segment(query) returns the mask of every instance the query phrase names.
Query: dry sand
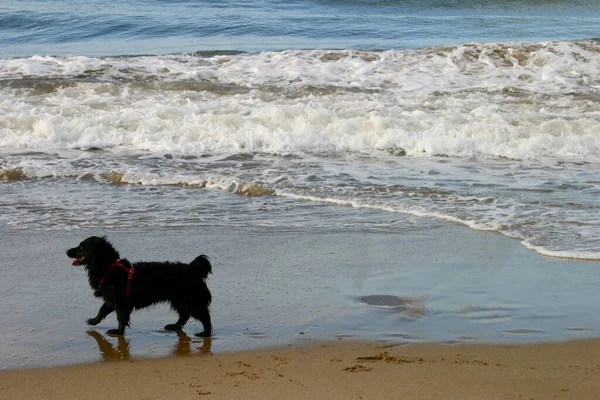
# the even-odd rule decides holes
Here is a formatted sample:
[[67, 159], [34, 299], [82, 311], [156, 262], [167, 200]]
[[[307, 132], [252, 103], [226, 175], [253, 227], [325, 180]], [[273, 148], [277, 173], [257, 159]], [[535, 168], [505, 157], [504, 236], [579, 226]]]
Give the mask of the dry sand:
[[172, 358], [117, 361], [49, 369], [0, 372], [0, 391], [3, 399], [284, 399], [462, 399], [492, 400], [497, 399], [598, 399], [600, 395], [600, 339], [557, 343], [512, 346], [464, 344], [456, 345], [433, 344], [394, 346], [378, 343], [336, 342], [212, 355], [208, 353]]

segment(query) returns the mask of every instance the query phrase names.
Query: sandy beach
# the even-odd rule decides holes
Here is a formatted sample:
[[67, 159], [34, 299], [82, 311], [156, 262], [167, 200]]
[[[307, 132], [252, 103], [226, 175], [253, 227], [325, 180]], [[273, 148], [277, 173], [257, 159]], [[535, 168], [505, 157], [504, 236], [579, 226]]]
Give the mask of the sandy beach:
[[502, 235], [481, 233], [451, 224], [432, 224], [405, 234], [346, 232], [306, 232], [234, 231], [214, 228], [152, 231], [113, 230], [107, 233], [130, 259], [192, 258], [199, 250], [213, 256], [215, 269], [208, 283], [216, 299], [212, 307], [215, 335], [209, 340], [192, 336], [200, 327], [190, 322], [179, 335], [160, 330], [174, 315], [164, 306], [138, 312], [124, 337], [114, 338], [104, 333], [116, 323], [113, 315], [92, 330], [83, 321], [98, 308], [98, 301], [91, 295], [84, 271], [71, 267], [63, 249], [95, 231], [45, 232], [4, 232], [4, 279], [0, 283], [0, 310], [4, 324], [0, 328], [0, 392], [3, 399], [282, 399], [518, 399], [596, 399], [600, 390], [600, 342], [597, 338], [597, 264], [541, 257]]
[[299, 347], [276, 348], [210, 355], [206, 353], [176, 358], [116, 361], [58, 368], [3, 372], [0, 376], [0, 389], [3, 399], [191, 399], [195, 398], [218, 399], [399, 399], [562, 399], [596, 399], [600, 390], [600, 340], [587, 340], [558, 343], [514, 346], [498, 345], [440, 345], [436, 344], [393, 346], [383, 344], [339, 341]]
[[406, 234], [347, 232], [249, 231], [214, 228], [152, 231], [114, 230], [106, 232], [129, 259], [191, 259], [200, 251], [213, 257], [214, 273], [208, 280], [215, 299], [213, 306], [214, 338], [204, 340], [193, 336], [201, 327], [190, 322], [179, 335], [162, 329], [175, 315], [164, 306], [138, 311], [124, 337], [114, 338], [104, 333], [116, 323], [113, 315], [91, 330], [84, 319], [97, 311], [98, 301], [91, 294], [84, 271], [72, 267], [63, 250], [95, 231], [43, 232], [4, 232], [4, 279], [0, 283], [2, 325], [0, 329], [0, 391], [2, 399], [254, 399], [480, 399], [596, 399], [600, 389], [600, 340], [593, 339], [597, 334], [597, 264], [545, 258], [500, 235], [477, 232], [456, 225], [434, 223]]
[[517, 242], [499, 235], [477, 232], [452, 224], [439, 224], [405, 234], [346, 232], [292, 232], [246, 231], [213, 228], [151, 231], [101, 230], [59, 232], [3, 231], [3, 278], [0, 282], [2, 325], [0, 329], [0, 367], [7, 370], [53, 367], [101, 361], [113, 354], [127, 354], [131, 359], [186, 354], [204, 346], [193, 334], [202, 328], [191, 320], [179, 336], [161, 329], [165, 324], [173, 322], [174, 314], [165, 305], [135, 312], [124, 340], [119, 341], [104, 334], [117, 323], [113, 314], [91, 331], [84, 321], [95, 314], [100, 304], [92, 294], [84, 271], [72, 267], [64, 251], [90, 234], [105, 234], [117, 244], [122, 254], [132, 260], [193, 259], [200, 252], [210, 255], [215, 271], [208, 281], [214, 297], [212, 308], [214, 330], [211, 351], [215, 354], [293, 344], [336, 341], [340, 339], [388, 343], [486, 343], [509, 344], [587, 339], [597, 337], [598, 317], [596, 264], [542, 257], [526, 249]]
[[[2, 0], [0, 12], [0, 400], [91, 399], [296, 399], [505, 400], [600, 399], [600, 104], [597, 90], [600, 86], [600, 1], [520, 1], [230, 1]], [[209, 256], [213, 272], [206, 281], [211, 293], [212, 337], [195, 336], [205, 328], [197, 321], [184, 319], [194, 282], [187, 278], [167, 293], [178, 298], [172, 305], [162, 303], [134, 311], [124, 336], [111, 336], [118, 323], [115, 314], [93, 318], [108, 309], [89, 286], [112, 280], [107, 269], [93, 279], [65, 253], [90, 236], [105, 236], [117, 248], [108, 261], [190, 262], [202, 254]], [[125, 293], [113, 293], [139, 305], [142, 293], [160, 294], [138, 266], [129, 272]]]
[[[124, 337], [113, 338], [104, 333], [116, 323], [113, 315], [92, 331], [84, 324], [85, 317], [97, 310], [98, 302], [91, 294], [83, 271], [71, 267], [63, 250], [89, 232], [11, 232], [4, 243], [5, 279], [0, 284], [2, 304], [0, 393], [3, 399], [268, 399], [516, 399], [596, 399], [600, 389], [600, 340], [596, 340], [595, 264], [544, 258], [499, 235], [483, 234], [454, 225], [440, 224], [405, 235], [400, 234], [231, 232], [217, 229], [151, 232], [111, 231], [109, 236], [133, 259], [191, 258], [199, 249], [214, 257], [215, 274], [208, 280], [216, 300], [212, 308], [215, 334], [210, 340], [192, 336], [200, 328], [192, 322], [178, 335], [160, 330], [174, 315], [164, 306], [138, 312]], [[27, 243], [37, 243], [24, 252]]]

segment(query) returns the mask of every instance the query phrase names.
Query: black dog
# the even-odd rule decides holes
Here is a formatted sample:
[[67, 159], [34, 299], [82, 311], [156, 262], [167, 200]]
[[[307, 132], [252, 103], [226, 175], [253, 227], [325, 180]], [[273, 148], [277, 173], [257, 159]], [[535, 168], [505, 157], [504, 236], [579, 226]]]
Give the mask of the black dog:
[[212, 271], [211, 265], [206, 255], [200, 255], [189, 264], [177, 262], [138, 262], [132, 264], [124, 259], [120, 259], [119, 254], [105, 237], [88, 237], [78, 246], [67, 251], [68, 257], [74, 258], [73, 265], [84, 265], [88, 275], [88, 279], [96, 297], [103, 298], [104, 302], [96, 317], [88, 319], [87, 323], [95, 326], [114, 310], [118, 320], [118, 328], [109, 330], [109, 334], [122, 335], [129, 324], [131, 312], [136, 309], [140, 309], [159, 303], [170, 303], [172, 309], [180, 315], [176, 323], [165, 326], [165, 330], [181, 330], [191, 316], [202, 323], [204, 331], [196, 336], [211, 336], [212, 328], [209, 307], [212, 297], [205, 280]]

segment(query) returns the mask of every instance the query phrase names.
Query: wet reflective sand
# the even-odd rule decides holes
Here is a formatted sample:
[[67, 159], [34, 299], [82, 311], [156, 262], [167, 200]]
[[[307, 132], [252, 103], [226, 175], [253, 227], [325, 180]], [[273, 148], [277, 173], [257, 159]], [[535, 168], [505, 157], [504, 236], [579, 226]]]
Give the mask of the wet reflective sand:
[[[202, 229], [115, 231], [2, 231], [0, 298], [0, 343], [0, 367], [6, 369], [55, 366], [75, 363], [192, 354], [210, 354], [289, 343], [336, 339], [362, 339], [386, 342], [390, 344], [422, 342], [472, 342], [515, 343], [573, 339], [597, 336], [600, 325], [600, 305], [596, 302], [598, 282], [597, 263], [545, 258], [500, 235], [476, 232], [451, 224], [437, 224], [430, 229], [404, 234], [358, 232], [338, 233], [317, 230], [310, 232], [252, 230]], [[165, 305], [136, 312], [125, 337], [115, 338], [104, 333], [117, 325], [113, 314], [91, 330], [84, 321], [96, 313], [100, 303], [91, 293], [84, 270], [72, 266], [64, 251], [90, 234], [107, 234], [123, 255], [131, 260], [190, 260], [200, 253], [209, 254], [215, 273], [208, 279], [214, 298], [212, 309], [214, 335], [210, 340], [194, 337], [202, 327], [191, 320], [180, 333], [162, 331], [164, 324], [175, 322], [176, 315]]]

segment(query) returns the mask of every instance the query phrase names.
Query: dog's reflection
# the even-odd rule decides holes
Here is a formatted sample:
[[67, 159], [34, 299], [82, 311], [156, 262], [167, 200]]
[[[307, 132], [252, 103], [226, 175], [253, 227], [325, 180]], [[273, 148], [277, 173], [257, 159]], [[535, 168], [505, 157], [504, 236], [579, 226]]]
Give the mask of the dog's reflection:
[[[182, 355], [186, 355], [192, 353], [192, 343], [199, 344], [198, 340], [193, 342], [191, 341], [193, 340], [182, 331], [176, 331], [178, 338], [177, 342], [175, 343], [171, 352], [171, 355], [181, 356]], [[211, 352], [212, 341], [212, 337], [204, 337], [201, 346], [195, 348], [201, 353], [206, 354]]]
[[[100, 353], [104, 361], [127, 360], [131, 358], [130, 351], [130, 340], [123, 335], [117, 336], [117, 343], [116, 345], [107, 340], [102, 334], [94, 330], [91, 330], [86, 333], [95, 339]], [[200, 342], [194, 341], [182, 331], [177, 331], [178, 339], [171, 350], [170, 355], [177, 356], [187, 355], [192, 353], [192, 344], [197, 344]], [[203, 338], [202, 345], [196, 348], [201, 353], [211, 353], [211, 337]]]

